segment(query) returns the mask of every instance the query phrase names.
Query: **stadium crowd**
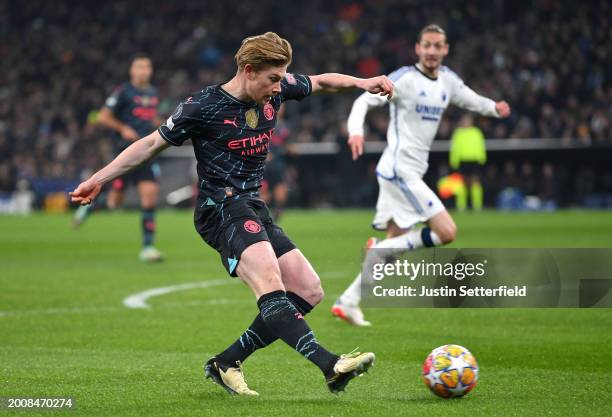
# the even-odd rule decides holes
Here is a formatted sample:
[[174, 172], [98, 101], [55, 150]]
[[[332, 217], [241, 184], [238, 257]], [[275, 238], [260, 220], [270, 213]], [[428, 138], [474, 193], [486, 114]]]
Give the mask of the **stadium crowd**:
[[[325, 0], [285, 3], [271, 0], [208, 2], [185, 0], [180, 2], [111, 0], [104, 2], [0, 1], [0, 191], [13, 191], [21, 178], [45, 187], [77, 181], [87, 168], [98, 167], [113, 158], [108, 131], [95, 127], [96, 112], [115, 86], [126, 80], [130, 56], [143, 50], [152, 56], [155, 67], [154, 83], [158, 88], [161, 116], [167, 116], [180, 98], [204, 86], [230, 79], [235, 67], [232, 54], [245, 36], [274, 30], [291, 41], [296, 52], [291, 70], [301, 73], [344, 72], [368, 77], [416, 62], [413, 45], [419, 28], [433, 21], [446, 28], [451, 47], [446, 63], [476, 91], [494, 99], [506, 99], [513, 107], [512, 117], [506, 120], [478, 119], [477, 123], [487, 138], [553, 138], [595, 146], [612, 141], [612, 86], [609, 81], [612, 65], [609, 43], [611, 7], [606, 0], [581, 2], [579, 8], [553, 0], [539, 0], [527, 2], [478, 0], [465, 2], [384, 0], [360, 2]], [[287, 107], [287, 120], [294, 142], [344, 141], [343, 127], [355, 93], [311, 98], [302, 105]], [[369, 115], [369, 140], [384, 140], [387, 123], [385, 108]], [[457, 122], [460, 111], [448, 110], [437, 137], [448, 140]], [[499, 173], [510, 168], [498, 166]]]

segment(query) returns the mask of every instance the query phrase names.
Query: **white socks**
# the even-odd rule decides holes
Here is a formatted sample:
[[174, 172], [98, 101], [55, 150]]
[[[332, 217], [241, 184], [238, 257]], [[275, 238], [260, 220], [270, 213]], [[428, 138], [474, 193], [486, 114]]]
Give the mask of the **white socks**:
[[[389, 260], [382, 258], [383, 253], [385, 258], [391, 257], [395, 258], [405, 251], [410, 251], [418, 248], [436, 246], [441, 245], [441, 239], [428, 227], [418, 229], [413, 229], [402, 235], [380, 241], [375, 246], [369, 249], [389, 249], [389, 251], [384, 251], [368, 250], [363, 264], [384, 262]], [[361, 271], [349, 286], [339, 298], [339, 300], [342, 304], [353, 305], [358, 305], [361, 299]]]

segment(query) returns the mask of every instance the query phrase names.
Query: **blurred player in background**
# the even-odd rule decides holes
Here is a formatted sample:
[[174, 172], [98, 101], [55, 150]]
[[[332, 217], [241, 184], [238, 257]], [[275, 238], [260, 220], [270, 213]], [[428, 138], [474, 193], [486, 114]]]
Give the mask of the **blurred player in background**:
[[468, 113], [462, 116], [459, 126], [455, 129], [451, 137], [451, 144], [449, 156], [449, 163], [451, 168], [461, 174], [464, 186], [464, 191], [455, 195], [456, 206], [458, 210], [462, 211], [466, 210], [468, 203], [468, 197], [471, 204], [471, 208], [476, 211], [482, 210], [484, 197], [481, 181], [481, 172], [482, 168], [486, 162], [486, 153], [485, 138], [483, 132], [476, 126], [474, 126], [474, 120], [472, 115]]
[[[303, 317], [324, 297], [320, 279], [306, 258], [279, 226], [273, 223], [267, 208], [258, 195], [269, 145], [281, 103], [287, 100], [300, 100], [316, 92], [332, 92], [355, 88], [391, 97], [394, 85], [384, 76], [362, 79], [341, 74], [301, 75], [285, 72], [293, 57], [290, 43], [271, 31], [265, 34], [245, 39], [235, 56], [238, 68], [234, 77], [226, 83], [207, 87], [182, 101], [169, 119], [156, 131], [131, 145], [112, 162], [79, 185], [71, 195], [74, 203], [89, 204], [98, 194], [102, 186], [143, 163], [171, 145], [178, 146], [191, 139], [198, 164], [199, 194], [194, 217], [196, 229], [204, 240], [220, 254], [222, 263], [231, 276], [238, 277], [249, 286], [256, 298], [259, 311], [251, 325], [231, 346], [205, 362], [204, 374], [232, 394], [259, 395], [247, 386], [240, 364], [257, 349], [266, 347], [279, 338], [320, 369], [331, 393], [342, 391], [350, 380], [364, 372], [373, 364], [375, 357], [371, 352], [336, 355], [326, 350], [318, 341]], [[291, 375], [285, 375], [284, 380], [291, 384]]]
[[[387, 249], [386, 254], [398, 255], [404, 251], [450, 243], [455, 239], [456, 225], [436, 194], [428, 187], [422, 179], [428, 167], [429, 152], [445, 109], [451, 104], [488, 116], [497, 117], [509, 117], [510, 107], [505, 101], [495, 102], [477, 94], [463, 83], [459, 77], [441, 63], [450, 50], [445, 31], [437, 25], [428, 25], [420, 32], [415, 48], [419, 60], [417, 64], [400, 68], [388, 77], [395, 83], [395, 93], [390, 102], [390, 119], [387, 135], [387, 145], [377, 166], [379, 193], [373, 227], [378, 230], [387, 230], [386, 239], [378, 242], [371, 238], [366, 249], [374, 247]], [[388, 100], [365, 92], [354, 103], [348, 120], [349, 142], [354, 160], [363, 154], [364, 130], [364, 120], [369, 109], [386, 104]], [[367, 326], [371, 323], [366, 321], [359, 306], [361, 299], [361, 273], [338, 299], [332, 308], [332, 314], [357, 326]], [[381, 251], [367, 251], [366, 258], [379, 256]], [[423, 221], [426, 225], [421, 228], [414, 227]]]
[[277, 115], [277, 125], [271, 139], [267, 160], [264, 172], [264, 179], [260, 193], [262, 200], [271, 208], [273, 220], [278, 223], [288, 199], [289, 188], [287, 182], [287, 172], [286, 155], [292, 152], [291, 144], [287, 143], [290, 133], [289, 129], [284, 121], [285, 106], [282, 105]]
[[[115, 148], [118, 154], [132, 143], [154, 131], [160, 123], [157, 113], [158, 99], [156, 89], [150, 83], [153, 73], [153, 66], [150, 57], [145, 54], [136, 54], [132, 60], [129, 71], [130, 81], [118, 86], [106, 101], [97, 118], [97, 123], [115, 131]], [[158, 163], [149, 161], [140, 166], [129, 174], [114, 180], [108, 193], [106, 203], [109, 209], [116, 209], [122, 204], [125, 188], [128, 184], [133, 183], [137, 184], [141, 209], [142, 247], [138, 258], [144, 262], [157, 262], [163, 259], [163, 254], [154, 247], [155, 233], [155, 211], [158, 199], [160, 170]], [[92, 205], [78, 207], [73, 221], [74, 227], [79, 227], [92, 211]]]

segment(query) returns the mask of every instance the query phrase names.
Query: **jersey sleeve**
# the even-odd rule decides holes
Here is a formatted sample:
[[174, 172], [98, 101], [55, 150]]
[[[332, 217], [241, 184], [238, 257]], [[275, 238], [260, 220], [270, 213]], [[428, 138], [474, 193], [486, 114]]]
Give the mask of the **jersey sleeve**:
[[349, 136], [358, 135], [364, 135], [364, 124], [367, 113], [371, 108], [383, 106], [388, 102], [388, 98], [375, 94], [365, 92], [356, 99], [352, 107], [348, 118], [347, 125]]
[[499, 117], [495, 108], [495, 102], [488, 98], [479, 95], [470, 88], [457, 76], [453, 74], [451, 76], [452, 80], [453, 92], [451, 96], [450, 102], [457, 106], [486, 116]]
[[114, 89], [112, 93], [106, 100], [104, 104], [104, 108], [110, 109], [113, 114], [117, 114], [121, 108], [124, 104], [125, 100], [124, 89], [122, 86], [119, 86]]
[[170, 144], [176, 146], [181, 146], [187, 140], [200, 134], [200, 130], [204, 124], [201, 115], [201, 104], [198, 102], [191, 102], [191, 98], [180, 103], [177, 107], [172, 115], [160, 126], [158, 130], [161, 136]]
[[281, 82], [281, 97], [282, 101], [291, 100], [300, 100], [308, 96], [312, 93], [312, 84], [310, 78], [306, 75], [287, 73]]

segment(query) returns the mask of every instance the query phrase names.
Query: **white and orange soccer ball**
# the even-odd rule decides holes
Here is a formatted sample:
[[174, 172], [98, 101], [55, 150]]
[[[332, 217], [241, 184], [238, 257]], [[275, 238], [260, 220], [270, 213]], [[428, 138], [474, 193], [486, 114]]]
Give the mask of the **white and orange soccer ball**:
[[427, 387], [436, 395], [445, 398], [460, 397], [465, 395], [471, 391], [477, 384], [479, 372], [478, 365], [475, 358], [468, 349], [458, 345], [444, 345], [433, 350], [427, 357], [423, 365], [422, 379]]

